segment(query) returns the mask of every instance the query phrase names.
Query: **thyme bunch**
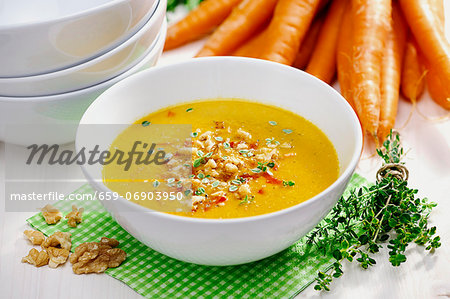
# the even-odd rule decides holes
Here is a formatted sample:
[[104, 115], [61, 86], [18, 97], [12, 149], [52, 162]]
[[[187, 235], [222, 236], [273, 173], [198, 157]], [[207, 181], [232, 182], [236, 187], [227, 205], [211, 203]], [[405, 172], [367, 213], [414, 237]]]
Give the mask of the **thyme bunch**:
[[376, 264], [375, 255], [385, 244], [389, 253], [389, 262], [394, 266], [399, 266], [407, 260], [405, 253], [408, 246], [412, 243], [424, 246], [425, 250], [432, 251], [440, 246], [440, 237], [436, 235], [436, 227], [429, 227], [428, 222], [430, 212], [436, 205], [425, 198], [421, 199], [416, 196], [418, 190], [409, 188], [405, 177], [399, 177], [397, 169], [404, 167], [402, 162], [403, 152], [399, 135], [391, 133], [381, 149], [377, 150], [378, 155], [384, 160], [383, 166], [390, 164], [392, 168], [384, 168], [378, 180], [374, 185], [353, 190], [348, 197], [341, 197], [329, 216], [307, 236], [307, 246], [315, 245], [317, 249], [325, 254], [331, 254], [335, 260], [331, 267], [325, 272], [319, 271], [314, 289], [329, 291], [333, 278], [337, 278], [343, 275], [342, 265], [345, 260], [352, 262], [356, 261], [364, 270]]

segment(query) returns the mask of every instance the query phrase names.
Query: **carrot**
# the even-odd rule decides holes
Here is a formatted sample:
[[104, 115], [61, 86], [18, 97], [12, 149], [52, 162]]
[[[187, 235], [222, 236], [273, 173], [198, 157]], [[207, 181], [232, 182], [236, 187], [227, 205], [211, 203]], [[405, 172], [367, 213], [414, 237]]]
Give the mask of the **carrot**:
[[413, 102], [420, 98], [420, 97], [424, 91], [425, 83], [424, 76], [425, 70], [419, 58], [418, 50], [414, 40], [410, 34], [406, 43], [405, 50], [402, 72], [401, 85], [401, 89], [403, 96]]
[[265, 41], [267, 33], [267, 30], [268, 24], [264, 24], [260, 29], [258, 33], [253, 37], [247, 41], [232, 53], [233, 56], [254, 57], [253, 58], [259, 57], [262, 46]]
[[[434, 101], [445, 109], [450, 110], [450, 78], [440, 76], [437, 69], [433, 67], [427, 59], [423, 58], [425, 64], [427, 68], [427, 72], [426, 79], [427, 84], [430, 95]], [[439, 28], [444, 28], [444, 9], [442, 0], [430, 0], [431, 10], [437, 19]]]
[[262, 48], [260, 58], [277, 62], [288, 65], [292, 65], [298, 52], [302, 41], [313, 19], [320, 0], [279, 0], [275, 9], [274, 15], [268, 28], [266, 42]]
[[197, 55], [198, 57], [205, 56], [217, 56], [229, 54], [256, 32], [259, 27], [271, 16], [278, 0], [243, 0], [239, 5], [235, 7], [231, 13], [227, 18], [214, 32], [208, 39], [206, 43]]
[[210, 32], [217, 26], [223, 22], [231, 12], [232, 10], [241, 0], [206, 0], [201, 2], [199, 6], [193, 10], [183, 19], [177, 23], [169, 27], [165, 44], [165, 50], [170, 50], [197, 39]]
[[443, 9], [442, 8], [442, 1], [430, 0], [399, 0], [403, 11], [409, 25], [420, 48], [422, 53], [427, 60], [431, 68], [435, 69], [441, 80], [445, 79], [446, 82], [450, 76], [450, 45], [446, 38], [444, 30], [443, 22], [441, 21]]
[[425, 64], [428, 70], [426, 75], [426, 79], [428, 90], [432, 99], [438, 104], [445, 109], [450, 110], [450, 83], [448, 78], [444, 79], [440, 77], [436, 70], [425, 60]]
[[337, 75], [340, 87], [340, 91], [342, 95], [349, 103], [355, 109], [353, 100], [351, 79], [352, 65], [352, 54], [353, 32], [353, 27], [352, 12], [351, 3], [348, 3], [344, 12], [343, 18], [338, 38], [336, 53], [336, 57]]
[[336, 50], [339, 31], [343, 15], [347, 4], [347, 0], [335, 0], [332, 4], [328, 12], [324, 23], [320, 30], [320, 32], [312, 56], [306, 69], [307, 72], [315, 76], [325, 82], [330, 84], [336, 72]]
[[381, 103], [379, 127], [377, 136], [379, 139], [380, 144], [382, 144], [394, 126], [397, 113], [401, 76], [402, 65], [406, 41], [407, 31], [407, 26], [403, 16], [396, 2], [393, 2], [392, 13], [392, 21], [387, 35], [385, 50], [382, 61], [381, 82]]
[[353, 29], [353, 44], [352, 57], [353, 65], [352, 80], [353, 98], [356, 110], [365, 131], [377, 140], [378, 125], [380, 114], [380, 102], [381, 64], [384, 51], [384, 43], [386, 39], [391, 18], [391, 0], [373, 0], [369, 1], [361, 0], [352, 0]]
[[312, 54], [321, 28], [323, 23], [324, 19], [323, 17], [319, 17], [314, 20], [309, 29], [305, 38], [300, 46], [300, 48], [293, 65], [295, 67], [303, 70], [307, 65], [310, 60]]

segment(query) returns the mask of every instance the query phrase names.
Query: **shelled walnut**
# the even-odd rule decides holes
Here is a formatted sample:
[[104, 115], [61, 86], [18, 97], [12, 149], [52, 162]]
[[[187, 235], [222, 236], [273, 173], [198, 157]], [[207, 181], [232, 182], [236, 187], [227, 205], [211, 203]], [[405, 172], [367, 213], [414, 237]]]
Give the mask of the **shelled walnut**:
[[54, 224], [58, 222], [62, 217], [62, 213], [56, 208], [49, 204], [48, 204], [41, 209], [41, 212], [47, 224]]
[[32, 248], [29, 252], [27, 256], [23, 257], [21, 261], [24, 263], [28, 263], [33, 265], [37, 267], [40, 267], [48, 264], [49, 262], [49, 257], [46, 251], [44, 250], [40, 251], [36, 250], [38, 249]]
[[116, 248], [113, 248], [119, 245], [118, 240], [103, 237], [99, 242], [88, 242], [80, 244], [71, 255], [69, 260], [73, 264], [72, 267], [75, 274], [101, 273], [109, 268], [118, 267], [126, 258], [126, 254], [122, 249]]
[[43, 233], [39, 231], [30, 230], [26, 230], [25, 229], [24, 234], [29, 241], [34, 245], [41, 245], [42, 243], [45, 239], [45, 237]]
[[72, 227], [77, 227], [77, 224], [82, 222], [82, 214], [84, 210], [83, 208], [78, 209], [75, 205], [72, 205], [72, 210], [71, 212], [67, 214], [65, 218], [68, 219], [68, 225]]
[[70, 251], [71, 247], [71, 234], [66, 232], [56, 232], [47, 238], [40, 246], [48, 253], [49, 259], [49, 267], [54, 268], [66, 262], [69, 256]]

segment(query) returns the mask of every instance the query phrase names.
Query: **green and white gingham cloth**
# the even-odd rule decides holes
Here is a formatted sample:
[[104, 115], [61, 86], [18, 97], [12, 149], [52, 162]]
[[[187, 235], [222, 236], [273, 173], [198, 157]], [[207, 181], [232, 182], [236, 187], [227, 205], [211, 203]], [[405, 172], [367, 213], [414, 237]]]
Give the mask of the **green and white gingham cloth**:
[[[27, 220], [30, 225], [48, 236], [57, 231], [71, 232], [72, 236], [73, 249], [83, 242], [99, 241], [100, 237], [108, 237], [117, 239], [120, 243], [119, 247], [126, 251], [128, 257], [119, 267], [107, 269], [106, 273], [111, 276], [122, 281], [144, 297], [151, 298], [177, 297], [188, 298], [204, 298], [217, 297], [238, 298], [265, 297], [288, 298], [297, 295], [313, 282], [319, 270], [324, 271], [332, 264], [332, 258], [313, 250], [305, 253], [304, 238], [282, 252], [260, 261], [242, 265], [221, 267], [196, 265], [175, 260], [153, 250], [140, 242], [123, 229], [104, 209], [98, 201], [77, 201], [76, 206], [84, 207], [83, 220], [76, 228], [71, 228], [63, 218], [57, 225], [47, 225], [40, 212]], [[358, 187], [368, 182], [362, 177], [356, 174], [352, 177], [347, 190]], [[74, 202], [67, 200], [55, 204], [64, 215], [71, 211], [71, 206]], [[94, 193], [93, 189], [87, 184], [73, 192], [79, 194]]]

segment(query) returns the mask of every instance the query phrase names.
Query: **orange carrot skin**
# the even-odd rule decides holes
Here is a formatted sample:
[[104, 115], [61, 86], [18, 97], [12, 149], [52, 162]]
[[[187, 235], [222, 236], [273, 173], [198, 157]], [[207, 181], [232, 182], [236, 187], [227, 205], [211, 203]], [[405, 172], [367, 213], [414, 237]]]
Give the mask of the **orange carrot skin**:
[[381, 64], [384, 51], [384, 43], [386, 39], [391, 18], [391, 0], [373, 0], [369, 1], [361, 0], [352, 0], [353, 30], [353, 44], [352, 59], [353, 63], [352, 82], [353, 98], [356, 110], [365, 131], [377, 140], [377, 134], [380, 115], [381, 93], [380, 89], [381, 77]]
[[[442, 5], [438, 1], [432, 0], [399, 0], [404, 14], [424, 57], [429, 61], [430, 67], [435, 68], [438, 75], [441, 79], [446, 78], [450, 78], [450, 45], [446, 38], [443, 25], [438, 14], [442, 14], [441, 7], [434, 8], [435, 5]], [[433, 13], [436, 9], [438, 13]]]
[[352, 10], [351, 3], [348, 3], [344, 12], [341, 26], [338, 38], [336, 53], [337, 75], [340, 87], [340, 91], [342, 95], [355, 110], [353, 99], [352, 92], [352, 87], [351, 76], [353, 64], [352, 63], [352, 55], [353, 33], [353, 29]]
[[165, 50], [168, 50], [176, 48], [194, 40], [198, 39], [212, 31], [217, 26], [223, 22], [231, 12], [234, 7], [242, 1], [240, 0], [206, 0], [201, 2], [199, 6], [193, 10], [183, 19], [177, 23], [169, 27], [165, 44]]
[[262, 47], [266, 39], [268, 23], [263, 25], [255, 35], [255, 36], [251, 38], [235, 50], [232, 54], [234, 56], [238, 56], [255, 58], [259, 57]]
[[275, 9], [274, 15], [268, 29], [267, 36], [267, 40], [261, 52], [260, 58], [288, 65], [292, 65], [300, 48], [300, 45], [313, 19], [315, 13], [321, 0], [279, 0]]
[[301, 45], [298, 53], [294, 62], [292, 66], [296, 67], [296, 68], [304, 70], [310, 60], [313, 53], [316, 42], [319, 35], [320, 30], [323, 25], [324, 17], [319, 17], [314, 20], [309, 29], [306, 36], [303, 41]]
[[428, 90], [432, 99], [439, 105], [445, 109], [450, 111], [450, 84], [449, 80], [442, 80], [437, 71], [425, 62], [428, 69], [428, 71], [426, 75], [426, 79]]
[[401, 87], [401, 91], [404, 97], [412, 101], [419, 100], [424, 91], [425, 85], [425, 81], [424, 74], [425, 70], [419, 58], [418, 49], [411, 35], [406, 42], [405, 51], [403, 65], [402, 70]]
[[348, 0], [334, 0], [330, 8], [319, 34], [312, 56], [306, 69], [307, 72], [315, 76], [325, 82], [330, 84], [334, 77], [336, 70], [336, 50], [339, 31], [342, 19]]
[[403, 60], [407, 34], [407, 26], [399, 7], [393, 1], [392, 14], [392, 21], [386, 41], [385, 51], [382, 62], [381, 83], [381, 100], [380, 119], [378, 133], [379, 143], [382, 144], [394, 126], [397, 113], [401, 76], [402, 64]]
[[[440, 76], [436, 68], [434, 68], [426, 58], [422, 57], [427, 69], [426, 80], [429, 92], [431, 97], [437, 104], [441, 106], [445, 109], [450, 110], [450, 78]], [[439, 27], [444, 29], [444, 8], [442, 0], [430, 0], [430, 3], [433, 14], [436, 16], [439, 22]]]
[[213, 56], [228, 55], [253, 35], [257, 30], [272, 14], [278, 0], [243, 0], [237, 7], [236, 6], [228, 17], [214, 32], [209, 38], [204, 46], [197, 55], [197, 57], [208, 56]]

